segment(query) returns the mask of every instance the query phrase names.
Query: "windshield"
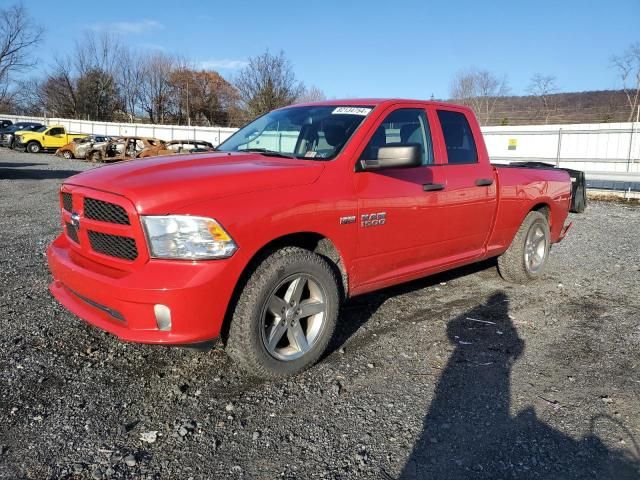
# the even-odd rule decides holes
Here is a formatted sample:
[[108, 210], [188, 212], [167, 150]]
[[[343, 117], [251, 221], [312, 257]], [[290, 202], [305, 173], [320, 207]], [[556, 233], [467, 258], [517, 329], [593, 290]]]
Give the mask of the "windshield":
[[352, 134], [374, 107], [366, 106], [323, 106], [294, 107], [273, 111], [259, 118], [242, 128], [219, 146], [217, 150], [227, 152], [254, 151], [269, 155], [274, 155], [295, 158], [327, 160], [336, 156], [347, 142]]

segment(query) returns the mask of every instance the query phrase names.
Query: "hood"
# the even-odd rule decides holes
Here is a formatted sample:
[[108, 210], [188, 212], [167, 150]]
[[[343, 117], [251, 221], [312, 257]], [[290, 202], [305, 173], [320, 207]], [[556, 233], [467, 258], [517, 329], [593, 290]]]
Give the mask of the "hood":
[[65, 183], [104, 191], [124, 196], [133, 202], [140, 213], [168, 214], [177, 207], [223, 197], [291, 186], [305, 185], [316, 181], [324, 167], [321, 162], [310, 160], [269, 157], [252, 153], [220, 153], [209, 154], [177, 155], [125, 161], [83, 172], [68, 179]]

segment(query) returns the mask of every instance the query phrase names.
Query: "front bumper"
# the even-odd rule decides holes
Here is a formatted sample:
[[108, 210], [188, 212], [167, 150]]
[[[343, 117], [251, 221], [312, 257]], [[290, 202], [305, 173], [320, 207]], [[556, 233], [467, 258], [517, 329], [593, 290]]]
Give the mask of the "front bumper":
[[[190, 344], [218, 338], [236, 278], [229, 272], [233, 270], [232, 259], [200, 262], [151, 260], [147, 262], [134, 272], [115, 269], [86, 258], [71, 249], [66, 236], [60, 235], [47, 249], [47, 259], [54, 279], [49, 288], [54, 297], [69, 310], [92, 325], [112, 333], [123, 340], [141, 343], [168, 344]], [[155, 304], [167, 305], [171, 312], [171, 330], [163, 331], [158, 328], [154, 311]]]

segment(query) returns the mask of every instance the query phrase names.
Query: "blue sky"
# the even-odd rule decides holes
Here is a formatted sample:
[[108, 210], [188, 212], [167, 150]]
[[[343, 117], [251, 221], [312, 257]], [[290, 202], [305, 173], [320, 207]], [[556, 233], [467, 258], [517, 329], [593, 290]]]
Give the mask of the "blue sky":
[[617, 88], [620, 84], [609, 64], [610, 55], [621, 52], [632, 42], [640, 41], [640, 0], [578, 1], [477, 1], [435, 2], [415, 0], [377, 1], [322, 0], [292, 1], [207, 1], [181, 0], [177, 1], [111, 0], [107, 2], [66, 0], [53, 9], [49, 0], [25, 0], [24, 5], [47, 30], [43, 50], [49, 55], [70, 50], [85, 30], [118, 32], [126, 44], [143, 49], [154, 48], [183, 55], [200, 65], [212, 67], [231, 79], [248, 58], [269, 49], [273, 52], [283, 50], [293, 64], [297, 77], [308, 85], [316, 85], [329, 97], [407, 97], [411, 98], [448, 97], [452, 77], [458, 71], [472, 66], [507, 75], [514, 94], [523, 94], [533, 73], [552, 74], [563, 92]]

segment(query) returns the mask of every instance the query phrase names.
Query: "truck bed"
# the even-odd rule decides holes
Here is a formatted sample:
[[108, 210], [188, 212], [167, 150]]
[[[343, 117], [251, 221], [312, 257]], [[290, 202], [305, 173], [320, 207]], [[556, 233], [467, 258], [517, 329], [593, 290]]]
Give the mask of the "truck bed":
[[570, 211], [574, 213], [582, 213], [586, 208], [587, 203], [586, 188], [586, 182], [584, 172], [577, 170], [565, 168], [560, 168], [548, 163], [540, 162], [513, 162], [509, 164], [498, 164], [492, 163], [493, 166], [499, 168], [531, 168], [549, 170], [564, 170], [569, 174], [572, 184], [572, 193], [571, 198]]

